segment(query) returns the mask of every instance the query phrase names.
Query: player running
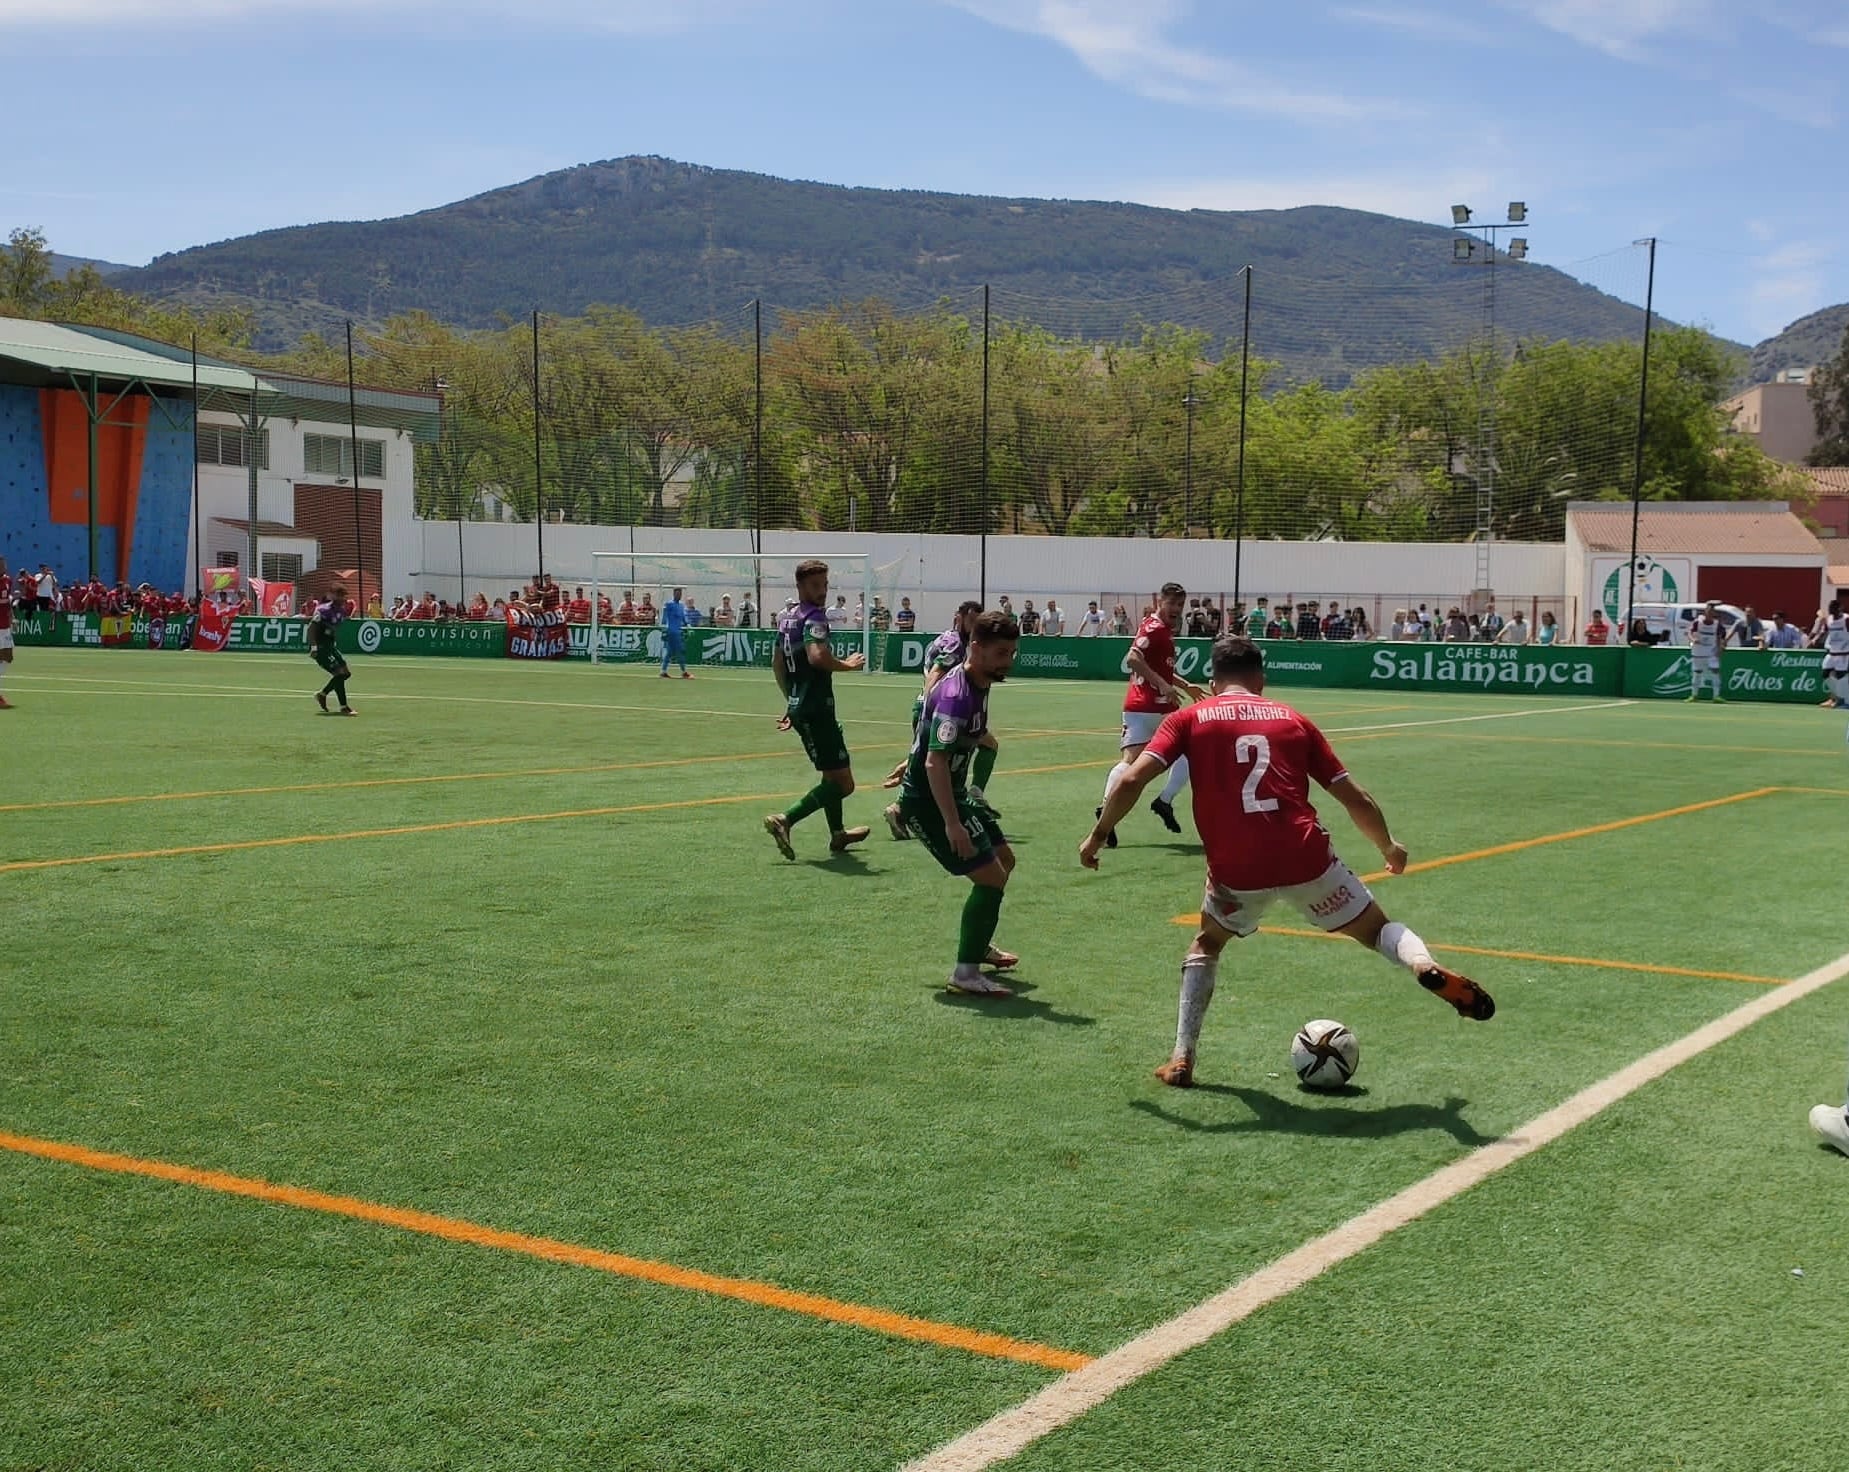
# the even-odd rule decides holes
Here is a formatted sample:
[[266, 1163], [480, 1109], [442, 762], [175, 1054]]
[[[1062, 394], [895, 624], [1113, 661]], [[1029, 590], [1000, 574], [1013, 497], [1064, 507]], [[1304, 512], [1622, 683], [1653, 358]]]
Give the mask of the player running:
[[322, 711], [328, 712], [328, 694], [334, 694], [338, 702], [338, 713], [343, 717], [357, 714], [348, 703], [346, 687], [351, 671], [336, 645], [336, 631], [348, 615], [347, 592], [344, 586], [333, 587], [329, 600], [315, 603], [308, 627], [309, 651], [314, 662], [331, 677], [315, 698]]
[[1079, 852], [1081, 864], [1094, 868], [1112, 825], [1129, 812], [1147, 783], [1185, 757], [1193, 763], [1193, 812], [1205, 848], [1208, 872], [1199, 931], [1183, 962], [1175, 1052], [1156, 1075], [1165, 1085], [1191, 1087], [1201, 1023], [1213, 994], [1218, 960], [1228, 940], [1253, 935], [1265, 910], [1278, 899], [1293, 901], [1322, 930], [1346, 935], [1410, 970], [1419, 982], [1468, 1018], [1485, 1022], [1495, 1014], [1492, 998], [1475, 982], [1436, 963], [1418, 934], [1387, 918], [1363, 882], [1338, 858], [1309, 798], [1310, 778], [1332, 794], [1380, 852], [1390, 874], [1403, 873], [1408, 851], [1392, 837], [1379, 804], [1350, 777], [1316, 725], [1290, 707], [1264, 698], [1264, 655], [1249, 639], [1228, 634], [1212, 645], [1212, 695], [1169, 716], [1116, 788]]
[[1849, 618], [1839, 600], [1832, 600], [1824, 613], [1820, 615], [1813, 630], [1813, 640], [1820, 640], [1824, 653], [1821, 672], [1829, 694], [1821, 704], [1826, 708], [1849, 709]]
[[[984, 609], [979, 601], [971, 599], [960, 604], [949, 627], [928, 645], [924, 653], [923, 687], [912, 708], [911, 725], [915, 737], [922, 717], [928, 693], [941, 679], [964, 663], [973, 625]], [[987, 801], [984, 788], [997, 760], [999, 746], [992, 732], [985, 731], [973, 764], [968, 791], [972, 800], [984, 807], [991, 820], [1001, 816]], [[891, 803], [883, 813], [894, 839], [903, 841], [911, 837], [899, 811], [899, 803]], [[889, 789], [899, 786], [910, 760], [909, 756], [897, 763], [881, 785]]]
[[972, 620], [964, 662], [935, 682], [927, 693], [904, 775], [898, 806], [909, 829], [947, 873], [967, 877], [973, 885], [962, 912], [955, 967], [947, 983], [951, 990], [978, 996], [1009, 997], [1011, 989], [983, 968], [1006, 970], [1018, 964], [1018, 958], [992, 946], [1005, 888], [1016, 860], [992, 813], [975, 799], [967, 781], [988, 730], [988, 701], [991, 687], [1007, 678], [1021, 637], [1012, 616], [988, 611]]
[[808, 758], [822, 779], [787, 812], [766, 816], [762, 824], [786, 859], [795, 860], [790, 832], [796, 823], [819, 810], [825, 814], [830, 830], [830, 852], [838, 853], [868, 838], [868, 827], [843, 828], [842, 803], [855, 789], [845, 738], [835, 713], [832, 674], [860, 670], [865, 656], [858, 651], [841, 661], [831, 649], [826, 611], [829, 569], [825, 561], [807, 560], [794, 569], [798, 600], [780, 619], [772, 659], [774, 675], [786, 702], [785, 722], [799, 734]]
[[1726, 635], [1725, 627], [1719, 621], [1716, 602], [1711, 599], [1690, 626], [1691, 691], [1686, 700], [1692, 702], [1697, 699], [1704, 684], [1712, 683], [1712, 701], [1723, 704], [1721, 672], [1722, 650]]
[[[1140, 625], [1125, 663], [1131, 675], [1124, 699], [1119, 761], [1106, 777], [1105, 804], [1167, 715], [1179, 709], [1184, 698], [1200, 699], [1207, 692], [1176, 676], [1174, 633], [1179, 626], [1187, 593], [1181, 584], [1172, 581], [1161, 588], [1154, 611]], [[1189, 768], [1185, 758], [1175, 763], [1163, 789], [1151, 808], [1173, 834], [1183, 832], [1171, 804], [1188, 780]], [[1114, 825], [1105, 828], [1107, 847], [1117, 847]], [[1094, 814], [1101, 817], [1105, 809], [1101, 805]]]
[[[0, 557], [0, 683], [14, 660], [15, 648], [15, 637], [13, 629], [13, 583], [4, 559]], [[0, 710], [13, 708], [5, 698], [3, 688], [0, 688]]]

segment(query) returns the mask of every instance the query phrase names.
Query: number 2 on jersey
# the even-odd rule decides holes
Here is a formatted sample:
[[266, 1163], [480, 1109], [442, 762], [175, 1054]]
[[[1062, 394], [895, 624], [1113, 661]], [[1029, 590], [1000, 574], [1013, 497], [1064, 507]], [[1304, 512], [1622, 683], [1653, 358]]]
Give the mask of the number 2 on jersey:
[[1235, 744], [1235, 758], [1240, 763], [1253, 762], [1253, 768], [1242, 789], [1244, 811], [1248, 813], [1267, 813], [1276, 811], [1280, 805], [1277, 799], [1259, 797], [1259, 788], [1269, 769], [1271, 757], [1268, 737], [1257, 734], [1240, 735]]

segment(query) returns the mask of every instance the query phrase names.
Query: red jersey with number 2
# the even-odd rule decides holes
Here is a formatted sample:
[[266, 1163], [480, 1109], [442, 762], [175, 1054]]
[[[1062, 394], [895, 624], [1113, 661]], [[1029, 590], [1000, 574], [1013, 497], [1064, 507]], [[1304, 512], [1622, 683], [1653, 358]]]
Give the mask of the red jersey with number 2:
[[[1173, 682], [1175, 675], [1175, 644], [1172, 632], [1159, 615], [1151, 615], [1140, 625], [1133, 644], [1153, 673], [1166, 682]], [[1123, 709], [1132, 712], [1174, 712], [1178, 703], [1156, 689], [1140, 675], [1132, 674], [1126, 692]]]
[[1237, 692], [1213, 696], [1168, 716], [1145, 751], [1168, 767], [1183, 756], [1189, 760], [1194, 820], [1204, 846], [1210, 878], [1221, 887], [1246, 892], [1287, 887], [1317, 880], [1334, 858], [1329, 838], [1308, 796], [1311, 779], [1326, 788], [1347, 773], [1318, 727], [1294, 709], [1272, 700]]

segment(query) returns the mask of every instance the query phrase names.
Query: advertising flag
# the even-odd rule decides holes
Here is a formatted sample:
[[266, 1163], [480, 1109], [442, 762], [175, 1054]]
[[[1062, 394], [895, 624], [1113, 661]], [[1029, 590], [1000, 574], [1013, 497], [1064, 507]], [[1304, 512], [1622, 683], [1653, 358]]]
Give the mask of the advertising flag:
[[222, 650], [230, 640], [236, 607], [209, 601], [202, 603], [191, 647], [196, 650], [211, 651]]

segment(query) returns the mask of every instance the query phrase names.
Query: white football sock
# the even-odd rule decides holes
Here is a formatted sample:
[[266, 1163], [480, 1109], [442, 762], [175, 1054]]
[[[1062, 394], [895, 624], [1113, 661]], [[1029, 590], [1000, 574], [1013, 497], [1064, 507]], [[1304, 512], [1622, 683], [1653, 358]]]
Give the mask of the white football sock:
[[1124, 774], [1129, 770], [1129, 764], [1120, 759], [1117, 764], [1113, 766], [1108, 774], [1104, 789], [1103, 801], [1108, 804], [1111, 796]]
[[1415, 976], [1434, 967], [1435, 963], [1424, 941], [1401, 922], [1388, 922], [1383, 928], [1374, 948], [1386, 959], [1409, 969]]
[[1215, 990], [1218, 958], [1190, 955], [1183, 961], [1175, 1056], [1193, 1062], [1204, 1017]]
[[1189, 776], [1189, 767], [1187, 757], [1182, 757], [1172, 766], [1160, 796], [1162, 802], [1171, 804], [1188, 782]]

